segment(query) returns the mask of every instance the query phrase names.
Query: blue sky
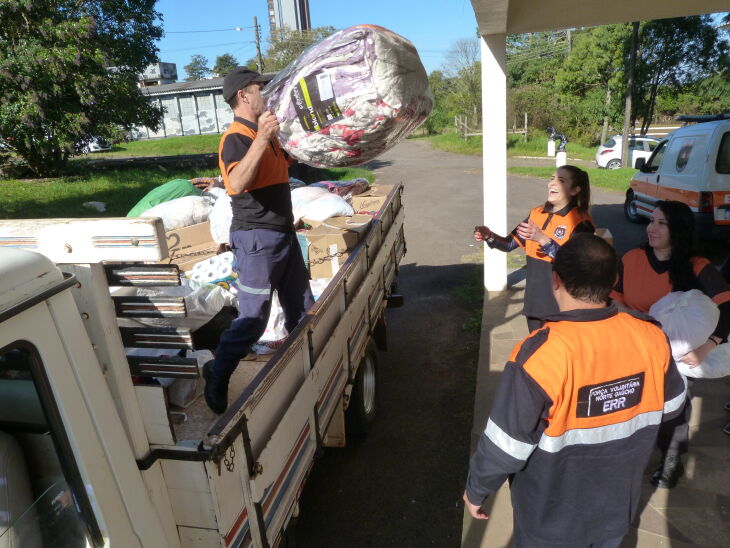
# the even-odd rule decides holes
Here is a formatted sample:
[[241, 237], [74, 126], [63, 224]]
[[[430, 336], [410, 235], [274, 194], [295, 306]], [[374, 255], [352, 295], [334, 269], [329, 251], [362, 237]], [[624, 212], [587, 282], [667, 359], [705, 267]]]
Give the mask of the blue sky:
[[[309, 0], [312, 27], [331, 26], [340, 29], [359, 24], [376, 24], [387, 28], [411, 40], [418, 50], [427, 72], [441, 68], [446, 53], [456, 40], [476, 36], [476, 21], [470, 0], [375, 0], [359, 1]], [[158, 0], [156, 7], [163, 17], [164, 38], [158, 43], [160, 61], [177, 63], [178, 79], [183, 80], [186, 76], [183, 68], [194, 54], [204, 54], [212, 68], [218, 55], [229, 52], [242, 63], [255, 56], [253, 19], [256, 15], [262, 31], [263, 52], [269, 31], [266, 0]], [[242, 31], [236, 31], [234, 27], [242, 27]]]

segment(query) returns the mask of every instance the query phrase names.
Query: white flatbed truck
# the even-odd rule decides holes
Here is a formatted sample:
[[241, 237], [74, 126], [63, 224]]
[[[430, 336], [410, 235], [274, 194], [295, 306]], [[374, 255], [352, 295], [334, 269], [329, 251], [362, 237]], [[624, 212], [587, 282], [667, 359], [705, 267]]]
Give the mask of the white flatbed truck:
[[151, 378], [196, 378], [199, 366], [191, 359], [128, 357], [124, 346], [192, 349], [193, 334], [177, 328], [119, 328], [119, 318], [144, 316], [180, 317], [186, 312], [181, 298], [118, 297], [110, 295], [110, 286], [178, 284], [177, 267], [148, 264], [166, 258], [167, 248], [160, 219], [88, 219], [0, 221], [0, 467], [7, 481], [0, 488], [0, 548], [103, 546], [182, 547], [277, 546], [296, 507], [303, 485], [321, 447], [345, 445], [345, 424], [367, 426], [374, 412], [376, 376], [374, 343], [384, 343], [385, 313], [400, 261], [406, 250], [403, 228], [402, 184], [394, 186], [367, 232], [310, 311], [278, 351], [264, 359], [243, 360], [231, 381], [229, 410], [217, 418], [199, 397], [183, 423], [173, 422], [163, 387]]

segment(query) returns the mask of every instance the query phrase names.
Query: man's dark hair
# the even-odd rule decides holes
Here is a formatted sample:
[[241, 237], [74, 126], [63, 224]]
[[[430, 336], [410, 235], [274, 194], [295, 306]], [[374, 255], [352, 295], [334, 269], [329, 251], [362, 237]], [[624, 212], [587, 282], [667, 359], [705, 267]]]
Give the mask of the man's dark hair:
[[614, 249], [603, 239], [592, 234], [581, 233], [573, 236], [558, 251], [553, 263], [553, 271], [557, 274], [569, 294], [574, 298], [582, 301], [596, 304], [607, 302], [617, 277], [617, 258]]

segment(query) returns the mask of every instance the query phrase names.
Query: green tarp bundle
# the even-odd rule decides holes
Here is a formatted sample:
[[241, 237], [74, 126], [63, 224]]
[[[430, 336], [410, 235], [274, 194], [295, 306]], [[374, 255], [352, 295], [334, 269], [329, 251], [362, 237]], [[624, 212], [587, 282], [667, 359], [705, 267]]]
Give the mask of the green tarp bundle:
[[127, 217], [137, 217], [149, 209], [159, 204], [178, 198], [191, 195], [201, 195], [202, 191], [194, 186], [188, 179], [175, 179], [161, 185], [149, 192], [128, 212]]

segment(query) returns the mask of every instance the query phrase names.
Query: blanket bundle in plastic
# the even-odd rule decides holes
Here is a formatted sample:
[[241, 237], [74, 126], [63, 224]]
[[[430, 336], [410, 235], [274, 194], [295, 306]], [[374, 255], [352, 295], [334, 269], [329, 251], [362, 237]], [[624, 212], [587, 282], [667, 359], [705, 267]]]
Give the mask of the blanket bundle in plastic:
[[704, 361], [696, 367], [690, 367], [678, 359], [705, 343], [716, 327], [720, 313], [714, 302], [701, 291], [694, 289], [686, 292], [672, 292], [655, 303], [649, 310], [649, 314], [661, 323], [663, 331], [667, 334], [678, 369], [683, 375], [696, 378], [717, 378], [730, 375], [730, 343], [720, 344], [710, 352]]
[[276, 115], [280, 126], [279, 139], [284, 149], [295, 158], [311, 166], [330, 167], [356, 165], [370, 160], [399, 142], [426, 120], [433, 106], [433, 99], [428, 86], [428, 77], [415, 48], [408, 40], [384, 28], [371, 25], [358, 25], [340, 31], [311, 46], [264, 88], [263, 94], [267, 107]]

